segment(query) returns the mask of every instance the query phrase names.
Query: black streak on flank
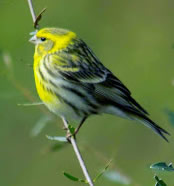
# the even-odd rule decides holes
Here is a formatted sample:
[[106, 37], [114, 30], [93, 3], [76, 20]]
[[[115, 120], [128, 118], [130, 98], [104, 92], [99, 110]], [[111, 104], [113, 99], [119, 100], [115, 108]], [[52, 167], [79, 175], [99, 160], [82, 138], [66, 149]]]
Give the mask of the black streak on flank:
[[76, 114], [79, 115], [80, 115], [79, 109], [73, 104], [61, 96], [57, 93], [55, 93], [55, 94], [59, 100], [63, 103], [63, 102], [73, 109]]
[[[98, 109], [98, 106], [92, 103], [91, 102], [87, 97], [87, 96], [82, 93], [76, 89], [74, 89], [70, 87], [65, 86], [61, 86], [62, 88], [72, 92], [74, 94], [80, 97], [82, 100], [83, 101], [89, 106], [93, 109]], [[92, 111], [90, 112], [96, 113], [96, 111]]]

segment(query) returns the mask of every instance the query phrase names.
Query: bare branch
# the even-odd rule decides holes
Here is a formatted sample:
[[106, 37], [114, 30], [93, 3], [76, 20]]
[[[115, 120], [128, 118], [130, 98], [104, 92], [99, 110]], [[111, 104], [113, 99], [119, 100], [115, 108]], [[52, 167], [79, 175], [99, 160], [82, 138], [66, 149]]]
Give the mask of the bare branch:
[[[84, 161], [81, 155], [76, 142], [73, 135], [72, 137], [71, 135], [70, 140], [72, 145], [75, 153], [78, 159], [83, 172], [85, 177], [88, 182], [90, 186], [94, 186], [94, 185], [90, 177], [87, 169], [84, 163]], [[63, 122], [66, 129], [69, 130], [68, 127], [68, 124], [65, 118], [63, 116], [62, 118]], [[71, 131], [67, 131], [69, 132]]]
[[33, 7], [32, 0], [28, 0], [28, 3], [32, 17], [33, 21], [34, 24], [36, 20], [36, 15]]

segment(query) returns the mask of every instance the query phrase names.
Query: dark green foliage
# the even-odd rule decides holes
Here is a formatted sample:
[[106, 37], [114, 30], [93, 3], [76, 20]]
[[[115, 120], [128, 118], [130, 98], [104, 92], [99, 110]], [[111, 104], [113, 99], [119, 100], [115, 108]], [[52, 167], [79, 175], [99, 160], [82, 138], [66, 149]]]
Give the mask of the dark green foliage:
[[165, 184], [164, 181], [158, 178], [158, 176], [153, 177], [155, 178], [156, 182], [155, 186], [167, 186], [166, 182]]
[[110, 161], [102, 171], [97, 174], [97, 175], [93, 180], [93, 182], [96, 182], [100, 177], [104, 175], [105, 171], [106, 172], [110, 165], [111, 161]]
[[174, 169], [171, 162], [170, 164], [169, 162], [168, 166], [165, 162], [160, 162], [158, 163], [153, 164], [149, 167], [152, 169], [158, 170], [161, 171], [174, 171]]
[[71, 174], [64, 172], [63, 171], [64, 176], [71, 180], [72, 181], [80, 182], [87, 183], [87, 181], [73, 176]]
[[[71, 174], [65, 172], [63, 173], [64, 175], [65, 176], [69, 179], [73, 181], [79, 182], [88, 183], [87, 180], [84, 180], [71, 175]], [[97, 174], [97, 175], [93, 180], [94, 183], [106, 172], [109, 167], [110, 163], [110, 161], [103, 170]]]
[[74, 134], [75, 130], [75, 129], [72, 125], [68, 125], [68, 128], [71, 134]]

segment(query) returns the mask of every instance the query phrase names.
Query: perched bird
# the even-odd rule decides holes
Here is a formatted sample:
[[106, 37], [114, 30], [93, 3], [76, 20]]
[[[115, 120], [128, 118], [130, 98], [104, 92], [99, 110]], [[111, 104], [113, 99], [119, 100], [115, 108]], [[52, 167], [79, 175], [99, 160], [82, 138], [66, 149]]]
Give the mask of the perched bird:
[[138, 121], [150, 128], [167, 141], [168, 141], [164, 134], [169, 134], [168, 132], [156, 124], [150, 119], [147, 117], [148, 113], [132, 98], [131, 93], [121, 81], [109, 70], [103, 65], [83, 40], [79, 39], [75, 33], [66, 29], [54, 28], [43, 28], [35, 33], [29, 41], [35, 44], [34, 65], [34, 74], [36, 87], [40, 98], [50, 111], [69, 121], [75, 120], [79, 125], [76, 130], [76, 134], [88, 116], [104, 113], [116, 115], [125, 118]]

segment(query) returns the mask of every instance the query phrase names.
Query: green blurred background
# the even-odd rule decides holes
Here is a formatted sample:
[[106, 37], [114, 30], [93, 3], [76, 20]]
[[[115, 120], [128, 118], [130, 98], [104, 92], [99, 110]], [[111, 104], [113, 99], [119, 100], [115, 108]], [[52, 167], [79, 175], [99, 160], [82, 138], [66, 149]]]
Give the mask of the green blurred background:
[[[172, 134], [169, 144], [141, 124], [107, 115], [91, 117], [83, 127], [78, 135], [78, 142], [88, 168], [93, 178], [106, 165], [109, 160], [113, 159], [110, 167], [111, 171], [119, 172], [131, 182], [130, 186], [155, 186], [154, 173], [149, 167], [152, 163], [161, 161], [174, 162], [174, 144], [173, 140], [174, 132], [172, 124], [166, 111], [174, 111], [174, 50], [173, 46], [174, 40], [174, 1], [165, 0], [72, 0], [33, 0], [34, 6], [37, 13], [43, 8], [48, 7], [40, 23], [41, 27], [51, 26], [66, 28], [74, 31], [88, 43], [103, 63], [117, 75], [131, 91], [133, 95], [149, 112], [153, 120]], [[34, 46], [28, 42], [30, 32], [34, 30], [27, 0], [0, 0], [0, 119], [0, 185], [7, 186], [56, 186], [85, 185], [80, 183], [73, 182], [64, 177], [62, 172], [65, 171], [75, 176], [84, 178], [71, 146], [67, 145], [63, 148], [53, 141], [49, 141], [45, 136], [61, 136], [65, 133], [62, 129], [62, 121], [53, 117], [38, 135], [33, 136], [32, 132], [40, 123], [44, 124], [50, 115], [46, 108], [39, 106], [24, 107], [16, 104], [35, 102], [39, 101], [35, 88], [32, 67], [33, 60]], [[102, 186], [123, 185], [109, 180], [103, 176], [95, 185]], [[158, 174], [170, 186], [174, 185], [174, 177], [172, 173]]]

